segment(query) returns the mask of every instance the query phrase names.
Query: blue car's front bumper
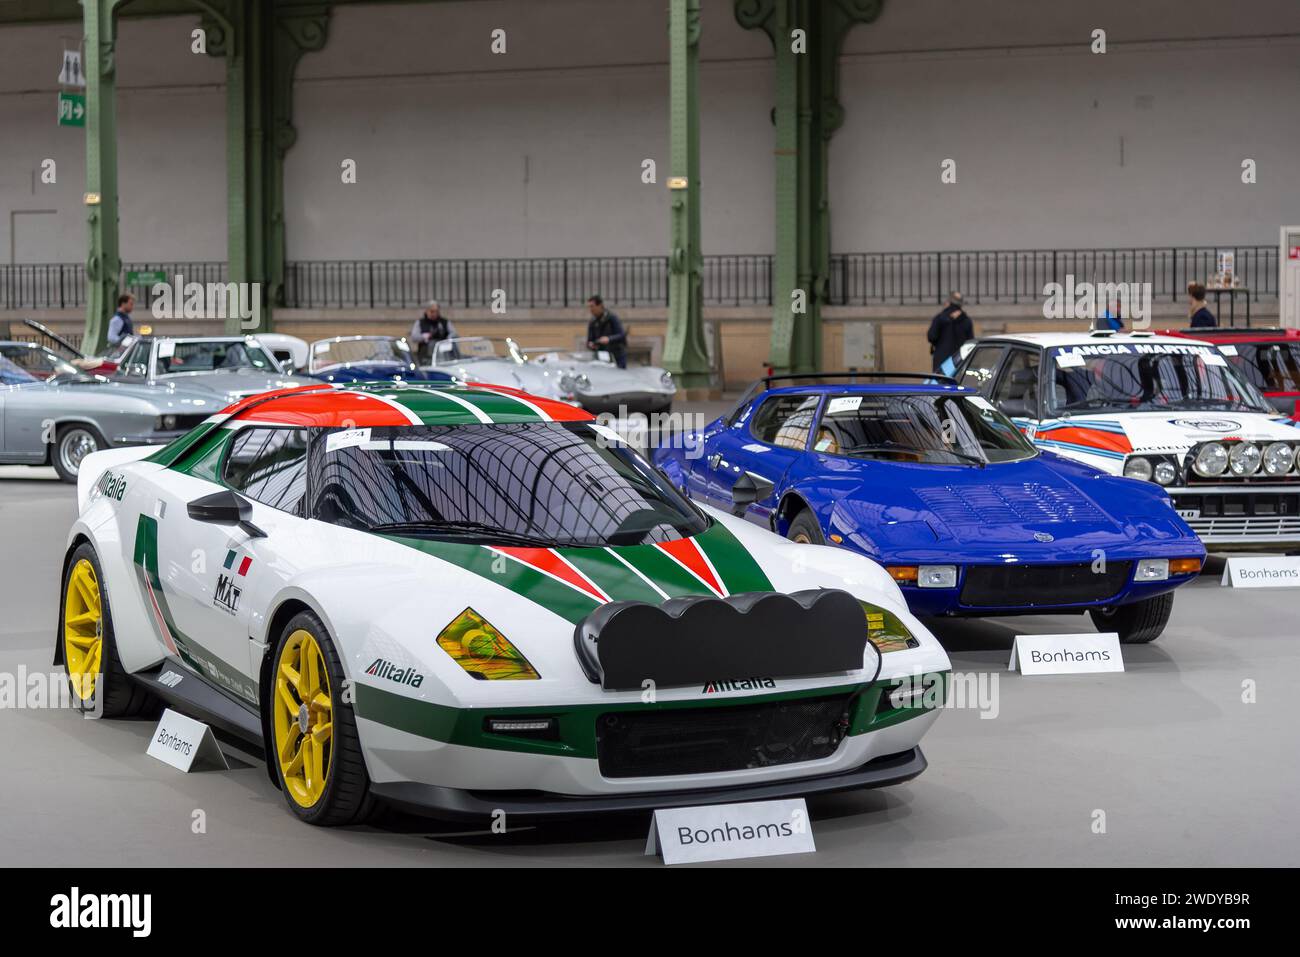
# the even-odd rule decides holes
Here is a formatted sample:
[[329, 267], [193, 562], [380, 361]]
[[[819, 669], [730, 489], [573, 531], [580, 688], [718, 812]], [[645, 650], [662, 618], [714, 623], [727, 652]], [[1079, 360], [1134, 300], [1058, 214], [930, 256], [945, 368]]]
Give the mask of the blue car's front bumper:
[[1100, 590], [1097, 596], [1061, 601], [1062, 595], [1045, 588], [1008, 591], [1001, 600], [985, 596], [973, 602], [966, 587], [974, 566], [959, 566], [957, 588], [929, 588], [899, 583], [911, 611], [918, 616], [1002, 616], [1028, 614], [1077, 613], [1092, 608], [1107, 608], [1139, 602], [1172, 590], [1194, 579], [1197, 573], [1172, 575], [1166, 580], [1136, 582], [1132, 580], [1132, 568], [1137, 568], [1134, 562], [1127, 578], [1116, 591]]

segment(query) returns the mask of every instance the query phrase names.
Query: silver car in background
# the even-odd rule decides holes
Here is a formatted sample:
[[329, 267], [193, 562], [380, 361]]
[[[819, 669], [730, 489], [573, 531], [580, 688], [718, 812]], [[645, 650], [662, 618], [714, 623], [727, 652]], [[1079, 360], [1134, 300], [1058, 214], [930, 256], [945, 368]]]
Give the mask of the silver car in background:
[[160, 386], [175, 386], [208, 392], [223, 400], [223, 406], [249, 396], [273, 390], [317, 383], [314, 379], [285, 372], [270, 350], [264, 347], [255, 336], [227, 337], [141, 337], [122, 358], [113, 376], [113, 380]]
[[160, 385], [127, 382], [86, 373], [50, 351], [26, 342], [0, 342], [0, 464], [52, 465], [63, 482], [75, 482], [83, 459], [92, 452], [116, 446], [163, 445], [177, 438], [229, 403], [209, 390], [188, 388], [184, 384]]
[[510, 338], [462, 337], [435, 342], [430, 369], [449, 374], [459, 380], [507, 386], [579, 406], [591, 412], [665, 412], [670, 408], [677, 389], [671, 375], [661, 368], [648, 366], [619, 369], [613, 362], [603, 361], [593, 355], [566, 352], [553, 348], [524, 348]]

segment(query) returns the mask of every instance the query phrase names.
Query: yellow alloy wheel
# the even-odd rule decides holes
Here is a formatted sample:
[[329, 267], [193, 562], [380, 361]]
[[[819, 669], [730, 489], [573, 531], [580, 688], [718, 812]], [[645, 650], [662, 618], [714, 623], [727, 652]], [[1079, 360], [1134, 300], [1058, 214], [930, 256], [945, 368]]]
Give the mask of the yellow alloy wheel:
[[102, 664], [103, 634], [102, 597], [94, 567], [90, 560], [82, 558], [75, 564], [69, 577], [64, 598], [64, 650], [65, 664], [73, 691], [82, 701], [90, 700], [94, 695]]
[[295, 803], [304, 808], [313, 807], [324, 794], [329, 775], [332, 752], [332, 705], [328, 673], [322, 650], [315, 637], [308, 631], [300, 629], [292, 633], [283, 646], [276, 669], [273, 709], [273, 730], [278, 760], [287, 791]]

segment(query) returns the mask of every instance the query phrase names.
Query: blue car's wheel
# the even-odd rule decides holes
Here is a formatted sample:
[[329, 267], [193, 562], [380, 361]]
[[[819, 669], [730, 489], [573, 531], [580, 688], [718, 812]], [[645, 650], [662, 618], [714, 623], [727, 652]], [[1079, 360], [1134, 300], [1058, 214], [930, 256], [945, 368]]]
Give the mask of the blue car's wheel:
[[792, 521], [787, 532], [787, 539], [800, 543], [821, 545], [825, 544], [821, 529], [816, 519], [809, 510], [805, 510], [798, 513]]
[[1122, 643], [1134, 644], [1151, 642], [1160, 636], [1169, 620], [1173, 606], [1174, 594], [1170, 592], [1136, 603], [1109, 609], [1091, 609], [1090, 614], [1097, 629], [1102, 632], [1116, 631]]

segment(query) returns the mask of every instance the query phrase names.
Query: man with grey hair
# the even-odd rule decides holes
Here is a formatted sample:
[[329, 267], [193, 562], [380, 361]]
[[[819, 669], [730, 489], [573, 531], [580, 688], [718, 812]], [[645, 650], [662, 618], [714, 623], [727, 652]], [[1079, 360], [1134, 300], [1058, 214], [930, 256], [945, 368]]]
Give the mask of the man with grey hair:
[[433, 349], [435, 343], [457, 336], [457, 331], [450, 320], [441, 315], [439, 304], [436, 300], [430, 300], [425, 309], [412, 326], [410, 338], [416, 350], [417, 364], [422, 366], [430, 363]]

